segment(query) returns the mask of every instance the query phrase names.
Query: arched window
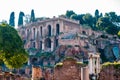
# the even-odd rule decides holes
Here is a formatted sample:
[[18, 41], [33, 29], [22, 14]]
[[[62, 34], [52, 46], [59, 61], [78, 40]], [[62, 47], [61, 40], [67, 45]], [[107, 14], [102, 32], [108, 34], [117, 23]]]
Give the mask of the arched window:
[[56, 24], [56, 35], [59, 35], [60, 31], [60, 25], [58, 24]]
[[40, 28], [40, 35], [42, 38], [42, 25]]
[[82, 31], [82, 34], [86, 35], [86, 32], [84, 31]]
[[35, 40], [35, 28], [33, 28], [33, 37]]
[[39, 46], [40, 50], [42, 50], [42, 41], [40, 41], [40, 46], [39, 44], [40, 48]]
[[48, 25], [48, 36], [51, 36], [51, 25]]
[[26, 33], [27, 36], [27, 40], [29, 37], [29, 29], [27, 29], [27, 35]]

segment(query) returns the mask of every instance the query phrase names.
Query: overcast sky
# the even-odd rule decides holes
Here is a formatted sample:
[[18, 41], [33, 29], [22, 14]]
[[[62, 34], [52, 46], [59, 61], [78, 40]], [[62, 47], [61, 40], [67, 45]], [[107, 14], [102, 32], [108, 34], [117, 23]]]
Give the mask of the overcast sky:
[[114, 11], [115, 12], [119, 15], [120, 15], [120, 0], [0, 0], [0, 6], [1, 4], [0, 11], [0, 21], [2, 21], [4, 19], [8, 21], [9, 21], [9, 17], [11, 12], [13, 11], [15, 12], [15, 16], [16, 26], [17, 24], [18, 16], [20, 11], [22, 11], [26, 14], [30, 14], [31, 13], [31, 9], [34, 9], [35, 15], [37, 17], [42, 17], [42, 16], [46, 17], [50, 17], [57, 16], [63, 14], [65, 14], [66, 10], [72, 10], [78, 14], [87, 13], [89, 12], [90, 13], [93, 15], [96, 9], [97, 9], [104, 14], [106, 12]]

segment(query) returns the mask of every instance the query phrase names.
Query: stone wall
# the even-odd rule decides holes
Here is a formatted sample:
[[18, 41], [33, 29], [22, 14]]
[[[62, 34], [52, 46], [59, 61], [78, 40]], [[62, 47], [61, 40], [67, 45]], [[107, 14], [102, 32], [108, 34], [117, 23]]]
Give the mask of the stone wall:
[[118, 66], [117, 68], [112, 65], [108, 65], [110, 66], [103, 67], [99, 75], [99, 80], [120, 80], [120, 68]]
[[83, 64], [78, 64], [77, 61], [71, 58], [70, 60], [70, 58], [63, 61], [63, 63], [57, 64], [56, 65], [54, 71], [54, 80], [81, 80], [81, 67], [83, 67]]
[[37, 66], [33, 66], [32, 69], [32, 80], [41, 79], [42, 77], [42, 72], [41, 68]]

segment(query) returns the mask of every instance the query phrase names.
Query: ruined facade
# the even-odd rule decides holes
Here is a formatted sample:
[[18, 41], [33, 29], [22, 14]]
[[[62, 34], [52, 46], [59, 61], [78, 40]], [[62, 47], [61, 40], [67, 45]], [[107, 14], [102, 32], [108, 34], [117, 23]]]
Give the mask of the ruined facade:
[[72, 31], [70, 30], [75, 30], [75, 31], [80, 29], [79, 22], [77, 21], [72, 20], [60, 17], [58, 18], [54, 18], [41, 21], [36, 22], [29, 24], [28, 24], [24, 26], [19, 26], [18, 31], [24, 42], [24, 46], [26, 49], [33, 48], [37, 49], [39, 51], [53, 51], [59, 44], [59, 35], [65, 33]]
[[95, 53], [97, 54], [91, 53], [89, 53], [89, 65], [88, 63], [89, 69], [89, 74], [92, 75], [97, 76], [94, 78], [98, 78], [98, 74], [100, 73], [100, 67], [101, 69], [100, 64], [100, 54]]
[[[97, 37], [97, 36], [101, 34], [98, 32], [96, 32], [90, 29], [88, 29], [81, 27], [79, 21], [69, 19], [61, 17], [55, 18], [57, 17], [52, 17], [54, 18], [44, 20], [31, 23], [27, 24], [23, 26], [19, 26], [17, 30], [21, 37], [24, 42], [24, 45], [25, 49], [29, 50], [31, 48], [35, 48], [32, 50], [39, 51], [53, 51], [57, 46], [62, 45], [74, 45], [87, 46], [89, 41], [88, 40], [89, 36], [93, 35]], [[33, 52], [28, 51], [33, 55], [34, 55]]]

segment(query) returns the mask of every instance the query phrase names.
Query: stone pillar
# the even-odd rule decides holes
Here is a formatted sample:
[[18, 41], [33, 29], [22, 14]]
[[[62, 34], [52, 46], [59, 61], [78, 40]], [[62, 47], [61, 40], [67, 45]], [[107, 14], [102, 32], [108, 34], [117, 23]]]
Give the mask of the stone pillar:
[[45, 47], [44, 42], [43, 40], [42, 45], [42, 49], [43, 51]]
[[55, 50], [54, 49], [54, 41], [51, 41], [51, 51]]
[[[89, 53], [89, 68], [90, 72], [88, 73], [93, 74], [98, 74], [100, 71], [100, 58], [99, 54]], [[95, 72], [95, 70], [96, 70], [96, 71]]]
[[92, 57], [89, 57], [89, 73], [92, 74], [92, 70], [93, 64], [92, 66], [93, 60], [92, 62]]
[[82, 67], [81, 70], [81, 80], [89, 80], [89, 71], [88, 67]]
[[30, 68], [28, 67], [26, 67], [25, 72], [25, 74], [30, 75]]
[[28, 65], [30, 65], [30, 58], [28, 58]]
[[36, 66], [32, 66], [32, 80], [38, 80], [42, 78], [42, 71], [40, 67]]

